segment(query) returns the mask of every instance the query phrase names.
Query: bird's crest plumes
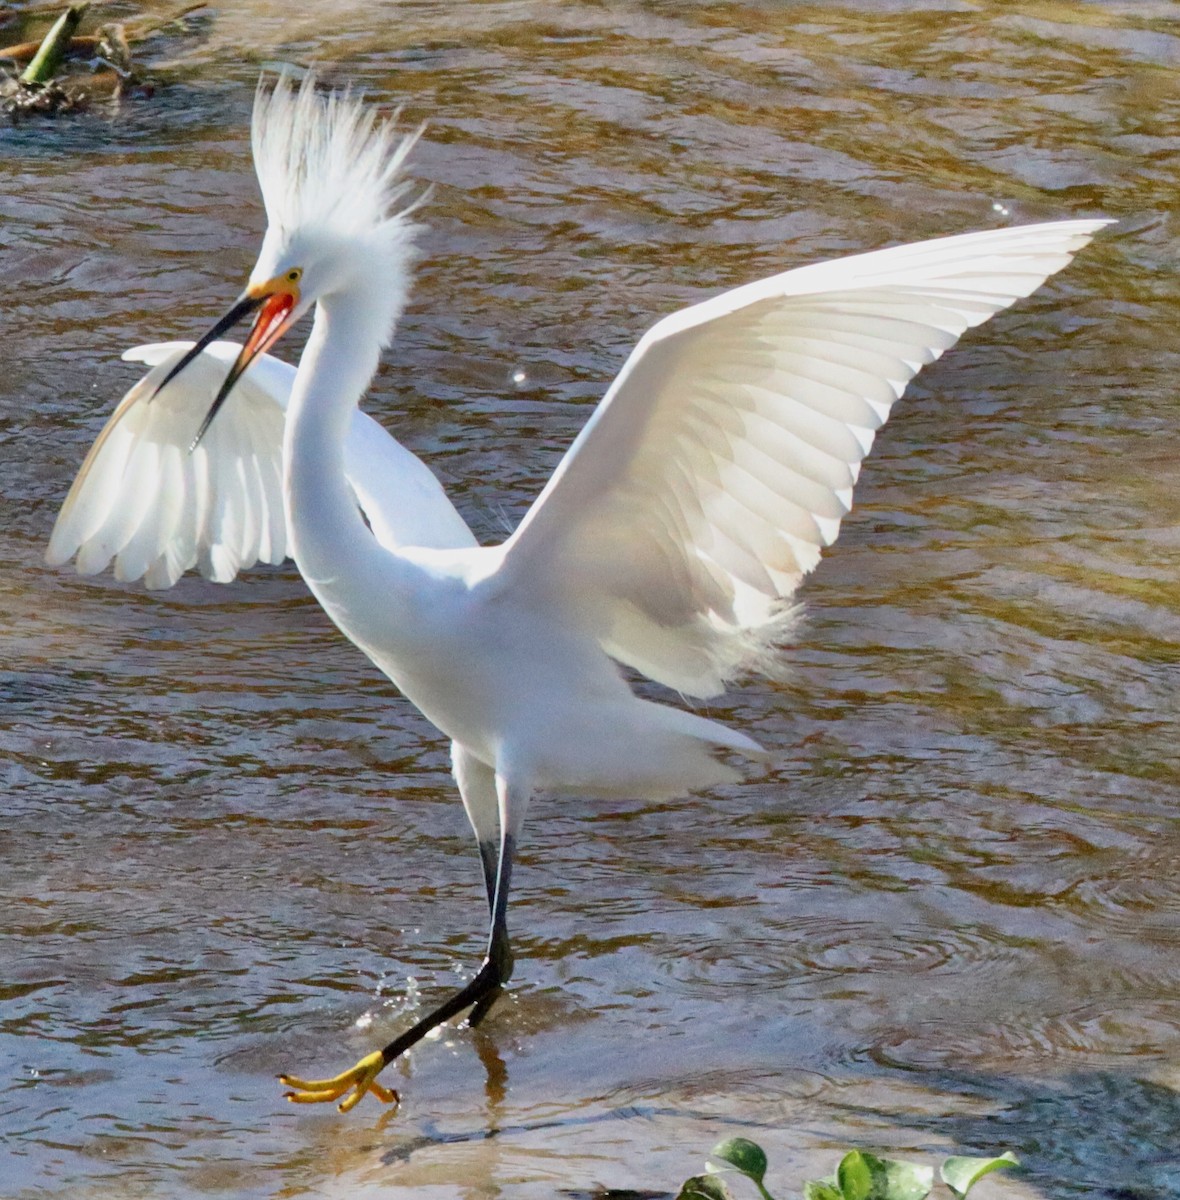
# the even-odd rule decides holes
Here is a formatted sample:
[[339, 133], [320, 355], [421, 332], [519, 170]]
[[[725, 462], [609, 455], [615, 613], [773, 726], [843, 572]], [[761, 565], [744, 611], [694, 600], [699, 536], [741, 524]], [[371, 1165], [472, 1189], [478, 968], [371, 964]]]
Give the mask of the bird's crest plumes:
[[287, 236], [307, 227], [317, 227], [347, 235], [363, 235], [392, 221], [401, 222], [408, 210], [397, 208], [407, 186], [400, 169], [418, 134], [399, 137], [391, 121], [378, 119], [375, 110], [347, 91], [321, 95], [310, 72], [299, 86], [284, 72], [272, 85], [263, 79], [256, 95], [252, 125], [252, 151], [270, 227]]

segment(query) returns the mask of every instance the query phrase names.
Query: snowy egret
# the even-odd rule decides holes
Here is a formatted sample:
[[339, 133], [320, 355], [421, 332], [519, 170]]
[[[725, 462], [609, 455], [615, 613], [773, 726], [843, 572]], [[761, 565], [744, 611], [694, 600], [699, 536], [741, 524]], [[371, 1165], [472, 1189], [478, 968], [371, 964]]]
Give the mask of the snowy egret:
[[[297, 88], [285, 76], [256, 96], [251, 143], [269, 224], [246, 290], [208, 334], [152, 377], [128, 408], [146, 413], [215, 348], [215, 339], [248, 316], [253, 327], [206, 411], [162, 432], [169, 460], [196, 428], [211, 460], [241, 433], [218, 434], [218, 412], [269, 348], [314, 307], [313, 329], [291, 384], [281, 448], [286, 541], [305, 580], [334, 623], [451, 739], [454, 776], [481, 853], [492, 920], [486, 955], [475, 977], [392, 1042], [330, 1080], [284, 1079], [299, 1102], [338, 1100], [345, 1112], [369, 1093], [392, 1100], [376, 1076], [433, 1028], [466, 1010], [480, 1020], [512, 973], [506, 911], [515, 850], [530, 797], [539, 790], [583, 797], [666, 798], [740, 777], [731, 760], [765, 757], [753, 739], [683, 709], [642, 699], [625, 683], [619, 663], [692, 697], [714, 697], [736, 674], [769, 669], [791, 620], [790, 597], [836, 536], [865, 454], [909, 380], [971, 328], [1029, 293], [1066, 264], [1106, 221], [1071, 220], [943, 238], [800, 268], [735, 290], [662, 319], [643, 338], [514, 534], [500, 546], [379, 536], [364, 519], [352, 452], [358, 407], [402, 306], [412, 255], [413, 224], [400, 206], [403, 162], [411, 144], [352, 96], [318, 94], [310, 78]], [[163, 554], [157, 531], [133, 555], [111, 535], [94, 554], [122, 553], [128, 574]], [[267, 493], [251, 510], [272, 512], [278, 489], [269, 470], [249, 484]], [[95, 485], [120, 509], [114, 466]], [[190, 546], [155, 577], [163, 583], [193, 554]], [[87, 541], [82, 526], [59, 546]], [[398, 504], [396, 481], [381, 506]], [[378, 437], [374, 454], [395, 453]], [[276, 420], [257, 436], [276, 437]], [[432, 492], [426, 510], [446, 503]]]

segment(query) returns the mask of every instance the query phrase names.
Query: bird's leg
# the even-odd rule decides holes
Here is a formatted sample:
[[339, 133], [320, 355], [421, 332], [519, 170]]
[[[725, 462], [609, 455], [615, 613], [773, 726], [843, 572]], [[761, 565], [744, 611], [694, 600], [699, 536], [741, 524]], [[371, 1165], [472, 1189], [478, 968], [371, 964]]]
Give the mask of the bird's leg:
[[486, 960], [496, 966], [498, 984], [475, 1004], [468, 1018], [468, 1025], [474, 1028], [482, 1021], [497, 999], [511, 976], [514, 964], [506, 923], [506, 907], [516, 849], [516, 841], [523, 823], [524, 815], [532, 789], [512, 785], [505, 774], [497, 773], [495, 779], [500, 844], [492, 909], [491, 931]]
[[513, 959], [506, 923], [506, 912], [515, 848], [515, 837], [506, 832], [502, 835], [496, 869], [491, 929], [487, 953], [479, 970], [472, 980], [382, 1049], [365, 1056], [354, 1067], [330, 1079], [308, 1080], [282, 1074], [279, 1079], [294, 1090], [286, 1094], [288, 1099], [300, 1103], [339, 1101], [339, 1111], [348, 1112], [370, 1091], [386, 1103], [397, 1100], [397, 1093], [376, 1083], [376, 1077], [382, 1070], [425, 1037], [431, 1030], [470, 1007], [482, 1018], [500, 993], [512, 973]]
[[482, 1021], [502, 992], [503, 986], [511, 977], [514, 961], [506, 926], [506, 903], [515, 848], [514, 840], [508, 837], [503, 839], [494, 871], [489, 873], [489, 856], [484, 854], [484, 843], [480, 847], [489, 886], [489, 903], [492, 917], [490, 938], [485, 961], [495, 964], [498, 979], [498, 984], [474, 1004], [466, 1022], [472, 1029]]
[[[363, 1057], [353, 1068], [327, 1080], [305, 1080], [284, 1074], [279, 1078], [292, 1089], [287, 1098], [303, 1103], [339, 1100], [339, 1110], [347, 1113], [370, 1091], [387, 1104], [397, 1098], [396, 1093], [376, 1083], [377, 1074], [439, 1025], [471, 1007], [473, 1024], [483, 1019], [512, 973], [513, 958], [505, 920], [517, 839], [530, 793], [528, 788], [514, 787], [458, 744], [453, 744], [453, 763], [464, 804], [478, 839], [491, 912], [491, 928], [487, 953], [474, 978], [384, 1048]], [[498, 847], [490, 833], [498, 823]]]
[[481, 840], [478, 845], [481, 858], [489, 912], [489, 916], [494, 915], [494, 910], [499, 858], [497, 840]]
[[[501, 798], [494, 771], [472, 755], [460, 743], [452, 743], [453, 768], [469, 820], [476, 835], [482, 865], [494, 943], [497, 883], [501, 858], [501, 842], [505, 836], [505, 827], [501, 818]], [[469, 1015], [467, 1024], [473, 1028], [482, 1021], [502, 990], [498, 988], [476, 1003]], [[511, 971], [511, 953], [490, 944], [488, 958], [493, 957], [493, 951], [502, 958], [503, 976], [502, 982], [506, 982]], [[503, 940], [507, 944], [506, 932]]]
[[452, 742], [452, 767], [468, 819], [478, 844], [490, 917], [494, 911], [496, 884], [499, 860], [500, 831], [498, 798], [495, 773], [492, 768], [469, 752], [461, 743]]

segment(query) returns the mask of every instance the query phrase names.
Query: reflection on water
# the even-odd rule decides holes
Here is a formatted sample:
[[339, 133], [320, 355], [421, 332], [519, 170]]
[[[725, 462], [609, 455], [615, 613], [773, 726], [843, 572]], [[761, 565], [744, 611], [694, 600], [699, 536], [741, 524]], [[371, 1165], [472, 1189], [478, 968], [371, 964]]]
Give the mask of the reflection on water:
[[[601, 1186], [673, 1188], [723, 1133], [755, 1132], [788, 1182], [829, 1170], [836, 1147], [855, 1142], [917, 1153], [1014, 1147], [1032, 1168], [1006, 1195], [1175, 1195], [1180, 911], [1176, 672], [1180, 654], [1180, 481], [1174, 424], [1180, 329], [1175, 3], [990, 3], [318, 5], [308, 18], [255, 0], [217, 12], [152, 102], [2, 133], [8, 354], [0, 404], [0, 582], [9, 649], [0, 679], [6, 811], [0, 851], [0, 1138], [5, 1196], [363, 1195], [542, 1197]], [[258, 61], [316, 60], [429, 126], [415, 169], [433, 188], [417, 295], [368, 405], [440, 469], [481, 536], [494, 538], [524, 510], [640, 332], [654, 317], [714, 290], [823, 256], [1011, 220], [1104, 213], [1122, 222], [1045, 291], [977, 332], [921, 377], [876, 447], [840, 542], [812, 581], [788, 684], [749, 686], [710, 708], [775, 751], [769, 777], [667, 806], [537, 804], [524, 849], [514, 908], [519, 982], [479, 1035], [451, 1030], [413, 1053], [399, 1115], [312, 1113], [281, 1104], [276, 1071], [336, 1069], [383, 1039], [478, 960], [484, 919], [478, 869], [438, 737], [326, 623], [290, 568], [257, 572], [233, 590], [191, 580], [161, 596], [40, 566], [56, 505], [110, 405], [134, 374], [116, 358], [129, 344], [199, 331], [239, 287], [262, 229], [244, 132], [256, 73]]]

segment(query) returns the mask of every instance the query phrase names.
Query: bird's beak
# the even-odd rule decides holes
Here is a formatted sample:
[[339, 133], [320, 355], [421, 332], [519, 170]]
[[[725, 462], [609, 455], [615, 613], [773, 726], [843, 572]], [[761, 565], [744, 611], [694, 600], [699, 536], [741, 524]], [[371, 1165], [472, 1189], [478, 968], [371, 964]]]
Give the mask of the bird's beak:
[[248, 337], [210, 406], [190, 447], [190, 453], [200, 443], [211, 423], [241, 376], [257, 356], [268, 349], [289, 329], [291, 316], [298, 299], [298, 291], [289, 285], [278, 285], [273, 281], [248, 287], [220, 320], [174, 365], [155, 390], [153, 397], [165, 387], [213, 342], [252, 313], [256, 315]]

